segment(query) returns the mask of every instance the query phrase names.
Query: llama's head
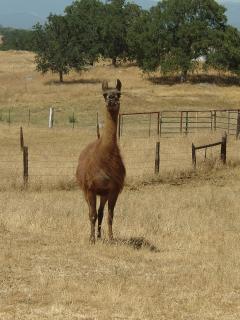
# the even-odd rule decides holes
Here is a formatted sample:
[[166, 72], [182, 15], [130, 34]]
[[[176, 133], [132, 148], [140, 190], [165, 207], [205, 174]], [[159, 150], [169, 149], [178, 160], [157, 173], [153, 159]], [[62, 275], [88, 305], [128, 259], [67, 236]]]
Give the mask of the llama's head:
[[108, 86], [108, 82], [105, 80], [103, 81], [102, 86], [103, 95], [106, 103], [107, 110], [110, 112], [118, 112], [119, 110], [120, 105], [121, 87], [122, 85], [120, 80], [118, 79], [117, 79], [115, 88], [109, 88]]

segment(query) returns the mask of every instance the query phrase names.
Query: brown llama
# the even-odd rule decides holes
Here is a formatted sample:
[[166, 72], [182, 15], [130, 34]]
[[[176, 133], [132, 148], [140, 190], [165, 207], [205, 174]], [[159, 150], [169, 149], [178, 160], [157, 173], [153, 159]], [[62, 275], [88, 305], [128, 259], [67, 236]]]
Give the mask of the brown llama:
[[[108, 202], [108, 230], [109, 240], [113, 239], [112, 225], [113, 223], [114, 208], [119, 194], [123, 188], [125, 176], [125, 169], [117, 142], [117, 125], [120, 106], [121, 86], [122, 86], [120, 80], [117, 80], [116, 84], [116, 88], [108, 88], [108, 81], [103, 81], [102, 85], [103, 95], [106, 103], [105, 116], [105, 124], [102, 135], [101, 137], [87, 146], [80, 154], [76, 175], [78, 183], [83, 192], [89, 208], [89, 216], [91, 227], [90, 242], [95, 243], [95, 223], [98, 218], [98, 228], [97, 237], [101, 239], [101, 226], [106, 202]], [[96, 202], [97, 196], [100, 196], [100, 205], [98, 211], [96, 209]]]

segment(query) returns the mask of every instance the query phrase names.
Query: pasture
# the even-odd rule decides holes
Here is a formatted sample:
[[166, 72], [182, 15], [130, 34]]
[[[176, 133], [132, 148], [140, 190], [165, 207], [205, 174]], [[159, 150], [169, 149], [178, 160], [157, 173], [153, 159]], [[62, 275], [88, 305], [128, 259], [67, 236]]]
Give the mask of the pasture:
[[[0, 106], [3, 116], [0, 126], [0, 198], [1, 203], [0, 220], [0, 319], [101, 319], [180, 319], [240, 319], [240, 252], [239, 248], [240, 232], [239, 200], [240, 184], [240, 142], [229, 136], [227, 165], [223, 166], [219, 161], [219, 149], [208, 152], [206, 160], [204, 153], [199, 153], [198, 171], [193, 171], [191, 161], [191, 142], [197, 145], [217, 141], [222, 135], [218, 132], [175, 137], [171, 139], [161, 139], [162, 162], [159, 176], [154, 176], [155, 136], [137, 138], [123, 135], [120, 144], [127, 171], [126, 185], [117, 203], [113, 227], [116, 242], [97, 241], [95, 247], [88, 244], [89, 228], [87, 206], [74, 181], [74, 176], [79, 151], [96, 136], [96, 132], [88, 128], [89, 118], [102, 114], [104, 105], [101, 93], [101, 80], [105, 78], [110, 81], [119, 77], [123, 83], [122, 112], [134, 112], [189, 109], [238, 108], [240, 93], [238, 86], [208, 84], [204, 83], [194, 84], [160, 85], [152, 82], [134, 66], [124, 66], [114, 69], [104, 61], [82, 75], [70, 74], [63, 85], [57, 85], [54, 75], [41, 76], [34, 71], [33, 55], [29, 53], [0, 52]], [[29, 185], [26, 190], [22, 184], [22, 155], [19, 144], [19, 124], [23, 125], [25, 143], [29, 148]], [[36, 118], [29, 128], [21, 117], [10, 125], [5, 120], [9, 107], [16, 116], [29, 109]], [[58, 125], [51, 130], [47, 129], [47, 116], [50, 105], [57, 109]], [[72, 129], [67, 120], [73, 111], [86, 125], [86, 129], [78, 128]], [[105, 240], [107, 226], [104, 218], [103, 235]]]

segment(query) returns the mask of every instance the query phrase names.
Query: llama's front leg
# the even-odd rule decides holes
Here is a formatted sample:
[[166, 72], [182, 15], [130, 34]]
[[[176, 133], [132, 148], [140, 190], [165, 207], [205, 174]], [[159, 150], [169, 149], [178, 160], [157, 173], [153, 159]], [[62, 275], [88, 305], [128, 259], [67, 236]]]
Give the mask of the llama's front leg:
[[112, 228], [114, 212], [114, 208], [118, 197], [118, 194], [113, 194], [115, 195], [111, 195], [110, 199], [108, 201], [108, 230], [109, 240], [113, 240], [113, 233]]
[[90, 192], [86, 194], [86, 198], [88, 203], [89, 209], [89, 216], [91, 228], [90, 238], [90, 242], [94, 244], [95, 242], [95, 226], [97, 218], [96, 205], [96, 196], [94, 193]]
[[101, 226], [104, 212], [104, 208], [107, 200], [107, 197], [105, 197], [101, 196], [100, 199], [100, 205], [98, 211], [98, 232], [97, 237], [100, 238], [101, 238]]

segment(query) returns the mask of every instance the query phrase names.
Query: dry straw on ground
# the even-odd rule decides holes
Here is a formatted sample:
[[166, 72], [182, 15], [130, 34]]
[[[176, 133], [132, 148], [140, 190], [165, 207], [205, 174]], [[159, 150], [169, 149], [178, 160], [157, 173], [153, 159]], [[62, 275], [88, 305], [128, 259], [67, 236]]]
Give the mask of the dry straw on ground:
[[[66, 187], [66, 180], [56, 181], [51, 185], [51, 178], [45, 162], [56, 161], [54, 171], [65, 165], [67, 159], [74, 161], [83, 145], [94, 137], [83, 130], [55, 129], [50, 132], [45, 128], [32, 127], [24, 129], [26, 143], [29, 147], [32, 164], [29, 172], [50, 177], [37, 177], [27, 190], [21, 189], [21, 154], [19, 146], [19, 127], [1, 125], [0, 134], [1, 159], [7, 161], [1, 163], [0, 222], [0, 319], [72, 319], [177, 319], [215, 319], [222, 320], [240, 318], [240, 253], [239, 246], [240, 222], [239, 213], [240, 171], [238, 163], [239, 143], [231, 139], [229, 146], [229, 161], [227, 167], [211, 163], [219, 153], [208, 154], [210, 170], [203, 164], [200, 170], [195, 174], [191, 172], [191, 142], [200, 143], [215, 141], [220, 136], [208, 135], [177, 139], [173, 145], [173, 139], [161, 141], [166, 164], [175, 169], [175, 173], [164, 171], [157, 179], [149, 172], [145, 175], [136, 172], [135, 162], [150, 162], [150, 153], [144, 153], [144, 147], [154, 151], [155, 139], [121, 140], [122, 152], [126, 162], [129, 176], [127, 185], [120, 197], [116, 209], [114, 228], [116, 239], [113, 245], [104, 240], [91, 247], [88, 243], [89, 228], [87, 208], [80, 192], [70, 184]], [[91, 105], [95, 113], [103, 103], [98, 83], [90, 83], [89, 79], [112, 79], [118, 77], [126, 83], [121, 107], [129, 111], [152, 109], [169, 106], [178, 107], [207, 106], [211, 104], [215, 107], [237, 106], [240, 91], [235, 87], [218, 87], [214, 85], [194, 85], [160, 86], [149, 83], [135, 67], [113, 69], [108, 66], [98, 66], [82, 76], [83, 82], [58, 86], [54, 84], [48, 85], [54, 78], [50, 75], [44, 78], [34, 73], [31, 53], [1, 53], [0, 77], [1, 85], [1, 105], [13, 105], [16, 109], [28, 103], [33, 110], [53, 104], [68, 105], [78, 103], [82, 108], [81, 112], [87, 112]], [[30, 73], [34, 75], [32, 82], [27, 83], [27, 91], [21, 80]], [[181, 155], [187, 149], [186, 154], [189, 167], [185, 166]], [[67, 79], [79, 79], [71, 74]], [[179, 162], [173, 161], [175, 155]], [[53, 156], [59, 154], [58, 160]]]

